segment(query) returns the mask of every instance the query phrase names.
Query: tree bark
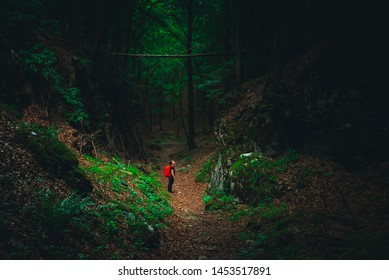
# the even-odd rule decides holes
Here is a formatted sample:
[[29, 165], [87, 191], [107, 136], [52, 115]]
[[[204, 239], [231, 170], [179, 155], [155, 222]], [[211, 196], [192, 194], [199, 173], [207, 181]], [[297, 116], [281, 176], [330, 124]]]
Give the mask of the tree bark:
[[99, 14], [99, 18], [97, 23], [97, 27], [95, 41], [93, 46], [92, 55], [94, 57], [99, 53], [102, 43], [105, 41], [108, 28], [107, 27], [107, 18], [109, 14], [109, 12], [106, 0], [101, 0], [99, 10], [100, 8]]
[[186, 59], [187, 72], [188, 84], [187, 83], [188, 91], [188, 145], [188, 149], [192, 149], [196, 147], [194, 139], [195, 135], [195, 121], [194, 98], [193, 74], [192, 57], [192, 46], [193, 24], [193, 0], [187, 0], [187, 13], [188, 27], [186, 48], [187, 48], [186, 54], [189, 56]]
[[230, 37], [230, 26], [229, 22], [230, 16], [230, 0], [224, 0], [224, 36], [223, 41], [224, 47], [224, 52], [227, 54], [223, 56], [224, 61], [227, 61], [228, 59], [228, 54], [230, 50], [230, 43], [229, 45]]
[[241, 9], [242, 1], [236, 0], [236, 9], [237, 13], [236, 24], [236, 70], [235, 68], [237, 85], [241, 84], [241, 26], [240, 28], [241, 22]]

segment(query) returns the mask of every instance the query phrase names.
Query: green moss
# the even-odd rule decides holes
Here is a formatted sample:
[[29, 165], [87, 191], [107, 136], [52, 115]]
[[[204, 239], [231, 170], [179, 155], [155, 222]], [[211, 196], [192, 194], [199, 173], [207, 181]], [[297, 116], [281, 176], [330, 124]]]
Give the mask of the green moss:
[[[173, 212], [171, 205], [169, 204], [167, 191], [162, 186], [160, 181], [155, 173], [144, 173], [141, 169], [134, 165], [126, 164], [117, 159], [109, 162], [102, 162], [95, 158], [86, 155], [85, 157], [91, 165], [85, 171], [91, 179], [97, 183], [110, 187], [112, 191], [109, 203], [100, 206], [100, 210], [101, 214], [104, 219], [104, 230], [124, 241], [127, 237], [127, 233], [130, 232], [137, 247], [148, 248], [158, 246], [160, 240], [159, 229], [165, 226], [164, 219]], [[132, 246], [135, 244], [128, 244], [126, 246]], [[99, 194], [99, 190], [95, 191]]]
[[298, 159], [298, 155], [293, 151], [291, 151], [284, 156], [278, 159], [267, 157], [259, 153], [250, 153], [242, 154], [235, 160], [230, 169], [229, 173], [232, 193], [237, 196], [246, 203], [257, 203], [270, 200], [278, 194], [282, 186], [281, 175], [289, 168], [290, 164]]
[[92, 186], [88, 179], [85, 176], [84, 172], [80, 169], [78, 160], [74, 153], [63, 144], [57, 137], [56, 131], [52, 128], [47, 128], [34, 124], [27, 124], [21, 123], [16, 131], [16, 140], [30, 150], [34, 155], [39, 165], [46, 171], [53, 176], [63, 179], [71, 186], [80, 192], [87, 192], [92, 190]]
[[212, 169], [215, 167], [216, 163], [216, 153], [215, 153], [211, 155], [196, 174], [195, 177], [195, 181], [198, 182], [210, 182], [211, 177], [212, 173]]
[[236, 205], [236, 200], [234, 196], [223, 191], [219, 190], [211, 194], [205, 195], [203, 195], [203, 201], [205, 205], [205, 209], [208, 211], [227, 210], [231, 210], [235, 209]]

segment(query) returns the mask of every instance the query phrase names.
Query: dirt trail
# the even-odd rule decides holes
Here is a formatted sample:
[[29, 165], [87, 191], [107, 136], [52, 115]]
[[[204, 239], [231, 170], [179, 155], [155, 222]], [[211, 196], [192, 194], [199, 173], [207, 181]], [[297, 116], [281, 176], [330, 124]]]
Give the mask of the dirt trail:
[[[195, 175], [209, 156], [214, 150], [213, 144], [200, 144], [201, 140], [198, 139], [199, 147], [187, 155], [189, 159], [181, 160], [177, 158], [173, 158], [176, 163], [176, 177], [171, 198], [174, 213], [169, 219], [169, 225], [161, 234], [161, 247], [149, 253], [147, 257], [153, 259], [235, 259], [237, 254], [241, 247], [241, 243], [239, 239], [239, 234], [242, 230], [242, 224], [232, 222], [227, 215], [223, 215], [219, 213], [212, 213], [205, 211], [202, 196], [206, 188], [206, 183], [195, 183]], [[161, 150], [154, 153], [159, 159], [159, 164], [162, 169], [170, 158], [180, 152], [185, 151], [185, 143], [176, 139], [169, 137], [160, 144]], [[167, 185], [167, 181], [162, 183]]]

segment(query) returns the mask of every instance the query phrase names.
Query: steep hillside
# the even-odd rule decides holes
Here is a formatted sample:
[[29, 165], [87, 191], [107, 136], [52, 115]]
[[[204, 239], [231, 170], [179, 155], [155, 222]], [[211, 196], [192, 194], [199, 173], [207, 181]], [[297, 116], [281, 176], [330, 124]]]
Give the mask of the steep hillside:
[[252, 81], [242, 88], [243, 93], [247, 92], [245, 99], [221, 119], [218, 129], [228, 136], [219, 135], [220, 142], [224, 145], [250, 145], [269, 155], [282, 153], [292, 148], [302, 151], [325, 154], [350, 167], [356, 168], [363, 164], [388, 160], [389, 127], [387, 121], [389, 114], [385, 106], [388, 102], [389, 84], [385, 74], [385, 65], [389, 58], [379, 41], [364, 33], [357, 35], [341, 33], [318, 44], [300, 56], [292, 60], [278, 71], [265, 77], [258, 81]]
[[215, 129], [218, 148], [206, 168], [212, 171], [207, 192], [215, 197], [209, 200], [209, 208], [223, 200], [233, 202], [225, 198], [231, 195], [250, 206], [240, 211], [239, 203], [234, 206], [237, 217], [246, 216], [251, 220], [247, 225], [251, 232], [245, 236], [247, 247], [244, 251], [243, 257], [262, 258], [322, 258], [326, 259], [349, 258], [388, 258], [389, 214], [387, 193], [389, 168], [388, 161], [388, 111], [383, 108], [387, 100], [388, 84], [382, 72], [382, 64], [371, 65], [371, 61], [377, 61], [383, 53], [374, 53], [368, 44], [362, 42], [356, 47], [359, 37], [347, 36], [335, 36], [317, 45], [276, 72], [242, 86], [241, 92], [245, 97], [228, 111], [219, 121]]
[[129, 259], [138, 258], [140, 253], [159, 245], [160, 239], [159, 230], [165, 226], [165, 218], [173, 212], [167, 198], [167, 192], [163, 190], [158, 177], [153, 173], [140, 166], [124, 162], [118, 158], [102, 153], [95, 157], [81, 154], [77, 143], [82, 141], [81, 134], [57, 114], [50, 122], [44, 119], [44, 108], [35, 104], [25, 109], [19, 118], [15, 118], [15, 111], [11, 111], [1, 102], [0, 107], [0, 186], [2, 194], [0, 199], [1, 259]]

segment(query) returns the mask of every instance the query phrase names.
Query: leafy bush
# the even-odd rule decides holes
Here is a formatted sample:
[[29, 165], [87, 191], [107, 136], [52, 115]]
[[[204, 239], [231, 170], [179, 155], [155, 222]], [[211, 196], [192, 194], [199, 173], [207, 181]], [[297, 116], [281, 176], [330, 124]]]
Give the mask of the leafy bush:
[[55, 92], [59, 93], [66, 103], [70, 106], [71, 110], [66, 115], [71, 122], [83, 122], [87, 121], [89, 117], [81, 100], [78, 88], [70, 87], [66, 87], [64, 84], [64, 79], [58, 72], [55, 65], [57, 61], [57, 57], [55, 53], [51, 51], [41, 44], [34, 44], [30, 50], [25, 50], [18, 52], [23, 64], [30, 70], [43, 76], [49, 83], [51, 87]]
[[34, 232], [28, 235], [24, 245], [25, 246], [24, 253], [28, 258], [35, 257], [51, 259], [68, 259], [79, 258], [80, 249], [74, 244], [74, 238], [77, 237], [77, 243], [83, 243], [85, 245], [93, 246], [96, 241], [96, 226], [99, 222], [98, 217], [91, 207], [93, 204], [90, 197], [83, 198], [75, 194], [64, 197], [60, 197], [51, 190], [47, 189], [37, 194], [31, 203], [25, 206], [23, 210], [25, 216], [33, 227]]

